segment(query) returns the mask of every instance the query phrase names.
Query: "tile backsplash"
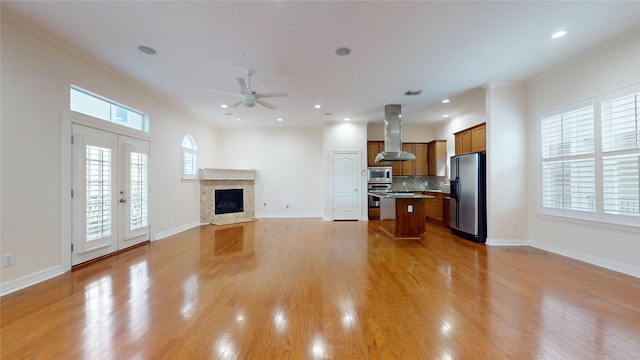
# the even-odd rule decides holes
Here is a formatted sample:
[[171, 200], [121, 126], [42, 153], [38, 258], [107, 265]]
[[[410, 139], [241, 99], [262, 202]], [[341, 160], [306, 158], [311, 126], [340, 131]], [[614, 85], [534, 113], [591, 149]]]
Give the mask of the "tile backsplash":
[[447, 192], [449, 191], [449, 179], [445, 176], [394, 176], [393, 178], [392, 187], [393, 191], [414, 191], [437, 190], [441, 190]]

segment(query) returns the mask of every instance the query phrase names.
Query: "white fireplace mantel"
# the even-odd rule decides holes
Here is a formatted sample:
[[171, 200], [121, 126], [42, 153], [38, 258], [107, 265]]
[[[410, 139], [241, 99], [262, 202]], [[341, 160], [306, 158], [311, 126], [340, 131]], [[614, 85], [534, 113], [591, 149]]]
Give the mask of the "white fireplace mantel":
[[199, 178], [202, 180], [255, 180], [255, 176], [256, 170], [252, 169], [217, 169], [205, 168], [203, 169], [199, 169]]

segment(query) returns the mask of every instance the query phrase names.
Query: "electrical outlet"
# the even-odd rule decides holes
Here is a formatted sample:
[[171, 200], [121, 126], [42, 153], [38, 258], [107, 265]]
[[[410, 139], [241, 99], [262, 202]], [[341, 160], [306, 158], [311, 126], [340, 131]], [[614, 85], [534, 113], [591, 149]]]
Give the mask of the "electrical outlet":
[[411, 213], [413, 212], [413, 205], [408, 205], [408, 212]]
[[512, 230], [517, 230], [518, 226], [518, 224], [514, 222], [513, 224], [512, 222]]
[[13, 254], [6, 254], [2, 256], [2, 267], [6, 267], [14, 265]]

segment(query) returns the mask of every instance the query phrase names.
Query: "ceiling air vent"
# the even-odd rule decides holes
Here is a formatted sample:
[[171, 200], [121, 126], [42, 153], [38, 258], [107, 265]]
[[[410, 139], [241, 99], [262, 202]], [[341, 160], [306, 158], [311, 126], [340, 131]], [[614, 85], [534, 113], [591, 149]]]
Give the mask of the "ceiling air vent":
[[408, 90], [403, 94], [406, 95], [411, 96], [420, 95], [422, 92], [422, 90]]

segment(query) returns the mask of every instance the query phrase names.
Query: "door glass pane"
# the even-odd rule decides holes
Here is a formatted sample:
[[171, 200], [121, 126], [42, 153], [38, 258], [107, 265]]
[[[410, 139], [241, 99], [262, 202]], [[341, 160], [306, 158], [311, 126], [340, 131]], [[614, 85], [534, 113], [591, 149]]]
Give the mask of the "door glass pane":
[[147, 173], [147, 154], [132, 152], [130, 154], [130, 208], [130, 230], [140, 229], [146, 227], [148, 222], [148, 206]]
[[92, 145], [86, 145], [86, 202], [85, 206], [86, 218], [86, 241], [93, 241], [111, 236], [112, 228], [112, 212], [111, 205], [112, 183], [112, 153], [111, 149]]

